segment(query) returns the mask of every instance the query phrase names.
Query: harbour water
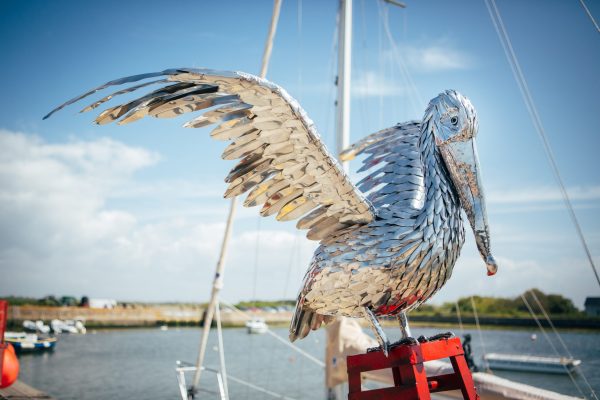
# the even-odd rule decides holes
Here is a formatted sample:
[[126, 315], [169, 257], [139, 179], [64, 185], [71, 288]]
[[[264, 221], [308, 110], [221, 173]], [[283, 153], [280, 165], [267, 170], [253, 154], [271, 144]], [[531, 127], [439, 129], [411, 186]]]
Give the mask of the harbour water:
[[[171, 329], [164, 331], [157, 329], [106, 330], [84, 335], [62, 335], [55, 351], [39, 355], [26, 354], [20, 357], [21, 371], [19, 379], [59, 399], [179, 399], [174, 367], [176, 359], [194, 363], [199, 343], [200, 330], [196, 328]], [[224, 329], [224, 337], [227, 372], [230, 376], [244, 380], [293, 399], [324, 399], [324, 370], [316, 364], [268, 335], [248, 335], [244, 329]], [[539, 332], [537, 341], [530, 340], [533, 331], [484, 330], [482, 334], [486, 351], [519, 354], [554, 355], [552, 348]], [[598, 333], [560, 332], [574, 357], [581, 359], [583, 372], [594, 389], [600, 392], [600, 337]], [[575, 396], [581, 396], [567, 375], [563, 376], [497, 371], [497, 375], [521, 382]], [[324, 356], [325, 331], [318, 330], [296, 344], [303, 350], [322, 360]], [[230, 380], [229, 390], [231, 399], [268, 399], [270, 396]], [[216, 332], [211, 332], [205, 366], [218, 367], [218, 358]], [[472, 334], [472, 346], [478, 363], [483, 350], [479, 334], [475, 331], [464, 331]], [[216, 376], [206, 371], [202, 377], [202, 385], [210, 390], [216, 390]], [[413, 335], [431, 335], [440, 332], [439, 328], [413, 328]], [[275, 328], [273, 331], [287, 338], [287, 328]], [[391, 337], [397, 335], [397, 330], [389, 329]], [[213, 394], [207, 394], [203, 398], [218, 398]], [[582, 378], [578, 377], [578, 383], [584, 388]]]

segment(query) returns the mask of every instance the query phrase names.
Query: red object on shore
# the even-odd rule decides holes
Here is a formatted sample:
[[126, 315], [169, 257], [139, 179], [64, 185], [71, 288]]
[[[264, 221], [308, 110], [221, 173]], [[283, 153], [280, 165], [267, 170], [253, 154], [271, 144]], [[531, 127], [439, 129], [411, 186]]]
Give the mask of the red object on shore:
[[[460, 389], [464, 399], [473, 400], [479, 400], [474, 385], [471, 373], [464, 358], [464, 352], [459, 338], [451, 338], [411, 345], [401, 345], [391, 350], [387, 358], [382, 351], [378, 351], [347, 357], [347, 365], [349, 388], [348, 400], [401, 399], [427, 400], [431, 399], [430, 393]], [[392, 387], [363, 391], [361, 387], [361, 372], [392, 368], [394, 380], [394, 386]], [[423, 362], [449, 358], [454, 370], [451, 374], [427, 377]]]
[[0, 388], [4, 388], [10, 386], [17, 380], [19, 371], [19, 364], [13, 345], [4, 343], [4, 335], [6, 326], [7, 318], [8, 305], [7, 301], [0, 300]]

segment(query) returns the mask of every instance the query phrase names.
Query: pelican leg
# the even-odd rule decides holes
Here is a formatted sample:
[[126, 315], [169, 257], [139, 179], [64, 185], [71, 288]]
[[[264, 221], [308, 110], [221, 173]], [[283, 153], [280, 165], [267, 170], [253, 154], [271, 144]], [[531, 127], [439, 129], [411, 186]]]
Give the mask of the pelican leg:
[[398, 317], [402, 338], [403, 339], [410, 337], [412, 337], [406, 314], [403, 312], [398, 315]]
[[398, 318], [401, 332], [401, 338], [399, 341], [395, 342], [391, 345], [392, 348], [397, 346], [404, 345], [413, 345], [419, 343], [416, 339], [412, 337], [406, 314], [403, 312], [398, 314]]
[[[390, 343], [387, 337], [374, 314], [368, 307], [364, 307], [364, 313], [366, 318], [370, 323], [373, 331], [380, 345], [381, 349], [387, 358], [389, 353]], [[376, 349], [370, 349], [367, 351], [372, 351]]]

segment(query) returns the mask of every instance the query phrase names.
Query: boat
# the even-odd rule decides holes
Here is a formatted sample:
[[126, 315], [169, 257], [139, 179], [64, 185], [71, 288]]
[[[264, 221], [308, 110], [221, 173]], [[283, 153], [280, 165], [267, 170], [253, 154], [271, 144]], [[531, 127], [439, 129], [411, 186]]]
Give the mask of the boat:
[[247, 329], [248, 334], [261, 334], [265, 333], [268, 329], [268, 326], [263, 318], [254, 318], [252, 319], [247, 321], [245, 325]]
[[534, 372], [558, 374], [569, 374], [575, 371], [577, 366], [581, 364], [581, 360], [565, 357], [551, 357], [528, 355], [505, 354], [497, 353], [488, 353], [483, 356], [484, 363], [491, 369]]
[[82, 320], [76, 319], [78, 320], [67, 320], [63, 321], [61, 320], [55, 319], [50, 323], [52, 330], [55, 334], [65, 333], [76, 334], [86, 334], [86, 329], [84, 325]]
[[45, 323], [41, 320], [34, 321], [28, 320], [24, 320], [23, 323], [23, 328], [26, 332], [35, 333], [39, 333], [46, 334], [50, 333], [50, 328], [49, 326], [44, 324]]
[[55, 348], [57, 341], [57, 337], [43, 336], [38, 336], [37, 334], [22, 332], [6, 332], [4, 335], [5, 342], [12, 344], [16, 352], [38, 352], [52, 350]]

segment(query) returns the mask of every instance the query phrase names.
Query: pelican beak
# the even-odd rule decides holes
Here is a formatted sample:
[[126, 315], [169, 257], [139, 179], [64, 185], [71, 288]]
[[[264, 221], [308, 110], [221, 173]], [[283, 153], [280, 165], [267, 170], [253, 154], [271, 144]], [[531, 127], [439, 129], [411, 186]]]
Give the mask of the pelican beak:
[[478, 249], [487, 267], [487, 274], [490, 276], [495, 274], [498, 268], [497, 264], [491, 253], [490, 244], [490, 236], [486, 210], [485, 198], [481, 181], [480, 169], [476, 147], [475, 137], [466, 140], [458, 141], [450, 141], [438, 144], [441, 153], [460, 198], [461, 204], [466, 213], [474, 233]]

